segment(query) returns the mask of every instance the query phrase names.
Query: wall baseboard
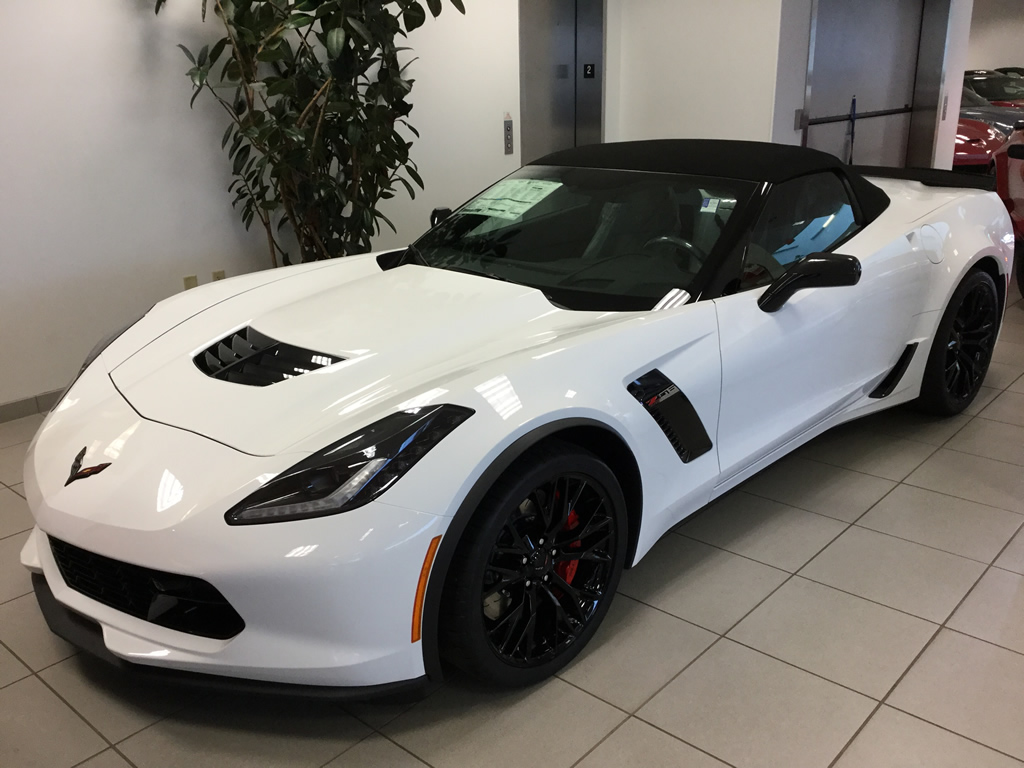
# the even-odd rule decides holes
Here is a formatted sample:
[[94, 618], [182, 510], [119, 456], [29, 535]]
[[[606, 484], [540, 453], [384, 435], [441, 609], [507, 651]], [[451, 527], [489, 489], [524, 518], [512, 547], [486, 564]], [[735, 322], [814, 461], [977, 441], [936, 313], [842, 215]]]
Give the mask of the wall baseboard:
[[0, 405], [0, 423], [11, 421], [40, 413], [48, 413], [56, 403], [63, 390], [56, 390], [20, 400]]

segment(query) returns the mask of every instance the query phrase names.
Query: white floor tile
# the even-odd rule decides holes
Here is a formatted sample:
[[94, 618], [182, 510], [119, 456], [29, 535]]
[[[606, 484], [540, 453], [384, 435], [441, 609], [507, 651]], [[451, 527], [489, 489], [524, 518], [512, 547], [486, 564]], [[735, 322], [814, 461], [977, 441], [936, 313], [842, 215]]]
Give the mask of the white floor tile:
[[858, 521], [858, 526], [885, 533], [986, 563], [990, 563], [1024, 522], [1023, 515], [913, 486], [901, 485]]
[[862, 528], [852, 527], [799, 573], [807, 578], [937, 623], [944, 621], [984, 571], [985, 566], [981, 563]]
[[785, 572], [675, 534], [664, 536], [639, 564], [624, 573], [619, 590], [624, 594], [717, 633], [725, 632], [789, 577]]
[[721, 640], [641, 709], [637, 716], [730, 764], [744, 768], [820, 768], [829, 764], [876, 706], [874, 701], [789, 665], [726, 640]]
[[790, 572], [796, 571], [842, 532], [847, 527], [845, 523], [791, 506], [740, 491], [736, 491], [725, 496], [677, 528], [678, 533]]
[[744, 491], [826, 516], [849, 522], [857, 519], [897, 484], [892, 481], [795, 456], [789, 456], [756, 475], [741, 486]]
[[985, 574], [947, 624], [950, 628], [1024, 654], [1024, 575], [993, 567]]
[[876, 713], [836, 764], [836, 768], [1024, 768], [1022, 763], [907, 714], [883, 705]]
[[30, 442], [45, 417], [41, 413], [12, 421], [0, 423], [0, 448], [5, 448], [22, 443]]
[[715, 634], [619, 594], [616, 598], [606, 618], [588, 646], [559, 676], [571, 683], [614, 705], [631, 712], [637, 708], [717, 639]]
[[514, 768], [537, 765], [568, 768], [596, 745], [628, 716], [624, 713], [555, 677], [534, 688], [512, 691], [499, 691], [458, 684], [448, 685], [386, 726], [383, 731], [388, 737], [435, 768]]
[[630, 718], [583, 760], [577, 768], [728, 768], [725, 764], [636, 718]]
[[34, 677], [27, 677], [0, 690], [0, 765], [12, 768], [69, 768], [102, 751], [108, 746], [100, 736], [39, 680]]
[[1020, 759], [1024, 759], [1024, 728], [1021, 721], [1024, 708], [1024, 656], [982, 641], [944, 629], [926, 650], [897, 687], [887, 702], [894, 707], [909, 712], [930, 722]]
[[906, 483], [1014, 512], [1024, 514], [1024, 474], [1018, 466], [951, 450], [941, 449], [906, 479]]
[[798, 577], [786, 583], [730, 632], [727, 637], [877, 699], [884, 696], [938, 629], [937, 625]]

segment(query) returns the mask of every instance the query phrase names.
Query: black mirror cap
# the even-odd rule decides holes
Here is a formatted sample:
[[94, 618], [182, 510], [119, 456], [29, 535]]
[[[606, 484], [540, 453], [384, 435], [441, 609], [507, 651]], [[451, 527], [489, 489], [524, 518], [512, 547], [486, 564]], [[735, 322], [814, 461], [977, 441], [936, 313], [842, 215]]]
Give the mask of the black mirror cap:
[[1024, 120], [1018, 120], [1014, 122], [1013, 130], [1014, 132], [1024, 130]]
[[1012, 159], [1020, 160], [1024, 159], [1024, 144], [1012, 144], [1007, 147], [1007, 154]]
[[771, 284], [758, 300], [758, 305], [761, 310], [770, 313], [778, 311], [799, 290], [817, 287], [839, 287], [856, 285], [860, 279], [862, 270], [860, 261], [856, 257], [839, 254], [817, 252], [811, 254], [790, 266], [788, 270]]
[[452, 215], [452, 208], [442, 207], [444, 208], [435, 208], [430, 215], [430, 221], [431, 227], [436, 226]]

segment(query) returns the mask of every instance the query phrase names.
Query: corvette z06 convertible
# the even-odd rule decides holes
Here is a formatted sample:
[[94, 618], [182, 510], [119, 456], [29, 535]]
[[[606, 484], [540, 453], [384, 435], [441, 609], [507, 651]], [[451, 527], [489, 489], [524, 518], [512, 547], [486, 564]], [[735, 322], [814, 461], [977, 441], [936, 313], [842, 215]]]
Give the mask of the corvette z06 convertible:
[[550, 675], [571, 660], [597, 632], [621, 578], [672, 525], [833, 425], [908, 401], [941, 416], [961, 412], [978, 393], [999, 331], [1014, 246], [1009, 215], [986, 179], [939, 172], [856, 169], [810, 149], [728, 141], [663, 141], [601, 145], [559, 152], [522, 168], [445, 217], [408, 249], [250, 274], [171, 297], [94, 351], [33, 440], [25, 467], [25, 489], [36, 524], [21, 555], [50, 628], [79, 646], [142, 675], [353, 697], [388, 693], [438, 679], [447, 661], [490, 683], [523, 686]]

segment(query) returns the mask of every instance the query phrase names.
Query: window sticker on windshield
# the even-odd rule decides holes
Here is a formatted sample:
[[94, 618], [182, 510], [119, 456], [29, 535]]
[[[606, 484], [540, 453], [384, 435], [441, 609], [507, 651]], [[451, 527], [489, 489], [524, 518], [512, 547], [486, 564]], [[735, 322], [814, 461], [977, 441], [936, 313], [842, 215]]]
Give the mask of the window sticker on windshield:
[[517, 219], [562, 186], [561, 182], [531, 179], [508, 179], [499, 183], [463, 207], [458, 213], [463, 214], [477, 214], [511, 220]]
[[720, 198], [704, 198], [702, 202], [701, 211], [703, 213], [716, 213], [718, 209], [720, 201]]

